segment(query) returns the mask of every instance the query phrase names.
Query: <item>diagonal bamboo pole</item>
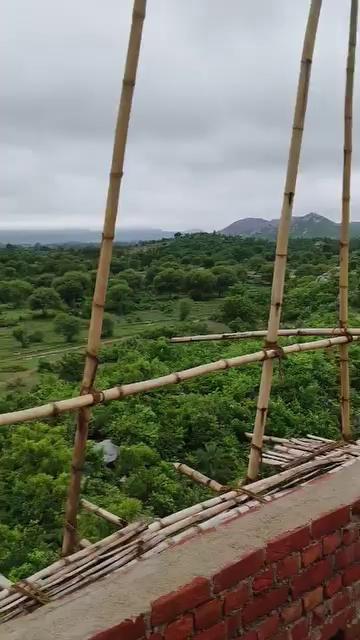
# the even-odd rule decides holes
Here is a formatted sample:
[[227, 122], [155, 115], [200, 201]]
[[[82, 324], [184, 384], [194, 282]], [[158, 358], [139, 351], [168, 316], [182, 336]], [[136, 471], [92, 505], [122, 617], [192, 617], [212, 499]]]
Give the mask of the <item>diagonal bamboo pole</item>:
[[[116, 125], [112, 161], [109, 182], [100, 254], [93, 300], [85, 363], [81, 389], [81, 394], [87, 394], [92, 391], [96, 375], [98, 361], [97, 356], [100, 345], [105, 301], [110, 267], [120, 191], [121, 180], [123, 173], [124, 160], [132, 101], [136, 77], [146, 5], [146, 0], [134, 0], [132, 20], [119, 109]], [[73, 453], [71, 469], [71, 475], [66, 506], [64, 536], [62, 552], [66, 555], [70, 553], [75, 549], [76, 541], [76, 530], [82, 470], [85, 458], [90, 410], [87, 406], [79, 410]]]
[[[340, 263], [339, 286], [339, 326], [346, 331], [348, 326], [348, 285], [349, 247], [350, 199], [351, 175], [352, 147], [352, 124], [353, 102], [354, 75], [357, 33], [358, 0], [352, 0], [351, 6], [347, 62], [344, 113], [344, 146], [343, 169], [342, 204], [342, 213], [340, 237]], [[340, 361], [341, 427], [343, 437], [348, 440], [351, 436], [350, 411], [350, 388], [349, 355], [348, 345], [341, 345], [339, 349]]]
[[296, 343], [285, 346], [281, 350], [277, 347], [265, 349], [255, 352], [234, 357], [206, 363], [187, 369], [175, 372], [156, 378], [115, 386], [105, 390], [78, 396], [22, 410], [0, 414], [0, 427], [17, 423], [52, 417], [68, 412], [115, 400], [122, 400], [127, 397], [156, 390], [171, 385], [177, 384], [212, 373], [219, 372], [258, 362], [263, 362], [269, 359], [278, 359], [285, 355], [290, 355], [332, 348], [341, 344], [360, 340], [360, 335], [343, 335], [332, 338], [326, 338], [309, 342]]
[[[292, 133], [283, 201], [278, 231], [273, 278], [270, 310], [266, 342], [265, 346], [272, 346], [277, 344], [277, 339], [280, 322], [287, 257], [289, 231], [292, 213], [303, 133], [309, 88], [312, 60], [322, 0], [312, 0], [305, 35], [303, 47]], [[267, 360], [263, 365], [257, 407], [255, 423], [249, 459], [248, 472], [248, 481], [252, 481], [257, 478], [261, 461], [263, 435], [265, 430], [272, 380], [273, 368], [272, 360]]]

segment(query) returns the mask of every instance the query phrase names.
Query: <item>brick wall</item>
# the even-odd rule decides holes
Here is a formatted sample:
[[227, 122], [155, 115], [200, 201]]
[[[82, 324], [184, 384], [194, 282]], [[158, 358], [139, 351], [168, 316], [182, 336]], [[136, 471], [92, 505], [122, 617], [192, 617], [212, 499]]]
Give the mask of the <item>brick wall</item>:
[[[92, 636], [91, 640], [184, 640], [191, 638], [198, 640], [225, 640], [235, 638], [246, 640], [341, 640], [360, 640], [360, 501], [326, 514], [304, 526], [267, 542], [265, 547], [251, 552], [206, 578], [200, 576], [173, 592], [164, 595], [151, 603], [151, 609], [133, 619], [119, 620], [119, 624]], [[223, 545], [226, 545], [226, 529], [224, 529]]]

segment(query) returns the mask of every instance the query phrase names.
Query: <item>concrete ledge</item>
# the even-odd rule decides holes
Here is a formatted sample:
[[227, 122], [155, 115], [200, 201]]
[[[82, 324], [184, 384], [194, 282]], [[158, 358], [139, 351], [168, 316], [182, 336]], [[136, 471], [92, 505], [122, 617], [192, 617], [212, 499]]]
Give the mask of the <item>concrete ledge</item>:
[[278, 500], [262, 506], [255, 512], [240, 517], [205, 534], [201, 534], [185, 543], [139, 563], [125, 572], [114, 573], [71, 596], [45, 606], [28, 615], [0, 626], [0, 640], [85, 640], [101, 630], [108, 628], [127, 618], [132, 618], [150, 609], [150, 603], [163, 595], [175, 590], [199, 576], [208, 577], [255, 549], [263, 548], [270, 541], [286, 532], [305, 525], [323, 514], [360, 499], [360, 462], [356, 463], [336, 473], [325, 476], [304, 487], [300, 488]]

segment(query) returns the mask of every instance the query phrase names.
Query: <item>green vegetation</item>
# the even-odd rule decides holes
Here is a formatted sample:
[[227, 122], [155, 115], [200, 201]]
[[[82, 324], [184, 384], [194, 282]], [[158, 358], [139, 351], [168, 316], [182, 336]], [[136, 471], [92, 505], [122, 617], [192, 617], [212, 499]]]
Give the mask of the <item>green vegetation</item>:
[[[263, 328], [266, 324], [271, 281], [274, 244], [267, 240], [224, 237], [215, 234], [177, 235], [176, 239], [114, 249], [97, 382], [97, 389], [153, 377], [224, 357], [230, 357], [261, 348], [260, 342], [214, 342], [172, 346], [167, 339], [169, 335]], [[138, 516], [163, 516], [207, 497], [208, 491], [177, 475], [171, 463], [179, 460], [229, 485], [244, 475], [248, 450], [244, 433], [252, 428], [261, 367], [255, 365], [196, 380], [95, 408], [90, 425], [90, 439], [82, 489], [83, 496], [130, 521]], [[77, 394], [82, 373], [84, 346], [89, 318], [98, 251], [97, 247], [65, 248], [21, 248], [9, 246], [0, 251], [0, 385], [0, 412], [5, 412]], [[74, 429], [74, 415], [63, 415], [47, 421], [7, 427], [0, 430], [0, 571], [14, 580], [30, 574], [55, 559], [60, 546], [63, 514]], [[301, 354], [276, 366], [268, 422], [268, 431], [279, 436], [312, 433], [336, 438], [339, 429], [338, 354], [334, 351]], [[330, 240], [298, 240], [291, 241], [283, 320], [283, 326], [335, 326], [337, 315], [338, 242]], [[350, 302], [351, 325], [359, 325], [360, 242], [353, 241], [350, 263], [351, 297]], [[353, 423], [357, 426], [360, 403], [360, 348], [355, 344], [351, 347]], [[93, 541], [111, 532], [111, 526], [84, 512], [80, 517], [80, 535]], [[93, 444], [109, 437], [119, 448], [119, 458], [107, 467]]]

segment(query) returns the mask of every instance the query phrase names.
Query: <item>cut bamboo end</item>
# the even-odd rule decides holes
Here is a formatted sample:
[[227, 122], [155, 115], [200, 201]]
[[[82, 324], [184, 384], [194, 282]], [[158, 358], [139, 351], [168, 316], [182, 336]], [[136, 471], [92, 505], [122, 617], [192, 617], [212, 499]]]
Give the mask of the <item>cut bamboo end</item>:
[[227, 489], [225, 486], [210, 478], [198, 471], [182, 463], [173, 463], [173, 465], [179, 473], [182, 473], [196, 482], [215, 491], [219, 493], [223, 492]]
[[83, 508], [90, 513], [92, 513], [102, 518], [112, 524], [118, 527], [123, 527], [127, 525], [126, 521], [105, 509], [98, 506], [85, 499], [81, 499], [80, 503]]

